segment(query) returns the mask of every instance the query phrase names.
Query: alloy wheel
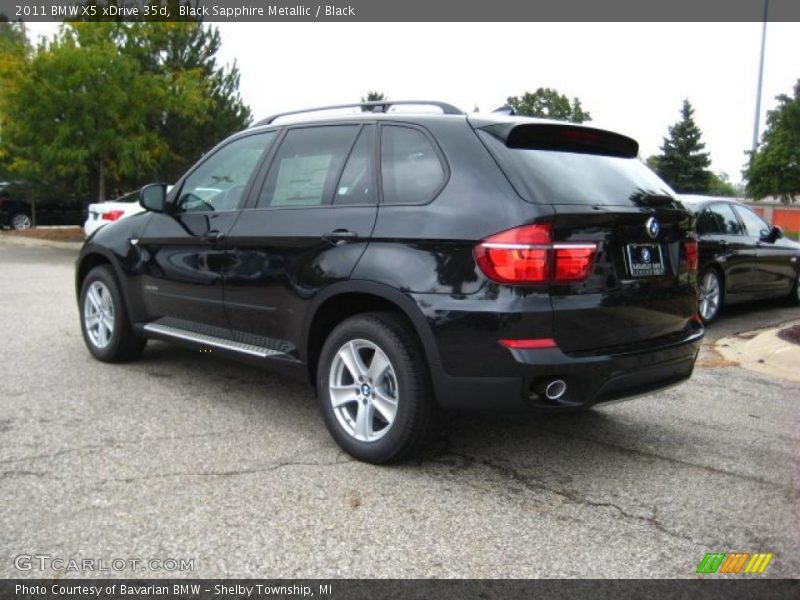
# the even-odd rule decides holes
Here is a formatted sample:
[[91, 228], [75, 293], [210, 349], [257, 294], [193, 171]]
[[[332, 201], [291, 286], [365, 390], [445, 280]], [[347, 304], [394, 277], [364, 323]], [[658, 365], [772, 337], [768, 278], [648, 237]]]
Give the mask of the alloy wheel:
[[388, 432], [395, 420], [399, 398], [399, 393], [395, 371], [387, 355], [378, 345], [363, 339], [356, 339], [347, 342], [338, 350], [331, 364], [329, 380], [329, 398], [335, 415], [343, 430], [352, 437], [361, 442], [373, 442], [380, 439]]
[[707, 321], [712, 320], [716, 315], [719, 309], [721, 290], [719, 278], [714, 272], [710, 271], [704, 275], [698, 288], [699, 296], [699, 312], [701, 317]]
[[16, 230], [29, 229], [32, 225], [31, 217], [26, 214], [22, 213], [18, 213], [13, 216], [11, 220], [11, 227]]
[[92, 344], [99, 349], [105, 348], [110, 343], [114, 330], [114, 318], [115, 310], [112, 296], [107, 286], [102, 281], [94, 281], [87, 289], [84, 302], [84, 319], [85, 329]]

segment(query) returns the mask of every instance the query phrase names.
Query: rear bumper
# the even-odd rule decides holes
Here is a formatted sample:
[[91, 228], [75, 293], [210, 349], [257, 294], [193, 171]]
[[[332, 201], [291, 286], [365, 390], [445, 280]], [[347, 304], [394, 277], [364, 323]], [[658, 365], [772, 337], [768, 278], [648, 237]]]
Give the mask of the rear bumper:
[[[683, 382], [691, 376], [704, 332], [701, 326], [696, 326], [678, 339], [673, 338], [666, 343], [615, 354], [569, 355], [557, 348], [516, 350], [509, 350], [515, 362], [517, 375], [512, 377], [453, 377], [439, 370], [433, 374], [437, 395], [441, 407], [468, 410], [514, 411], [530, 409], [576, 409], [589, 407], [601, 403], [643, 395]], [[543, 390], [546, 384], [558, 378], [566, 383], [566, 391], [559, 400], [547, 400]]]

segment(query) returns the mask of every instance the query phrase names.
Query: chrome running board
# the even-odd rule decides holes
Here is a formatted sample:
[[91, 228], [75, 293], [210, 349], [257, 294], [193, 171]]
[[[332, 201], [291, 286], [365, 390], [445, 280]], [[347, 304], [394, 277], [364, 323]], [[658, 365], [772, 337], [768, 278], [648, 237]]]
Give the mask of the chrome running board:
[[230, 340], [205, 334], [192, 332], [182, 329], [156, 323], [149, 323], [143, 326], [143, 330], [146, 332], [192, 342], [199, 344], [250, 355], [262, 358], [273, 357], [277, 357], [292, 358], [284, 352], [268, 348]]

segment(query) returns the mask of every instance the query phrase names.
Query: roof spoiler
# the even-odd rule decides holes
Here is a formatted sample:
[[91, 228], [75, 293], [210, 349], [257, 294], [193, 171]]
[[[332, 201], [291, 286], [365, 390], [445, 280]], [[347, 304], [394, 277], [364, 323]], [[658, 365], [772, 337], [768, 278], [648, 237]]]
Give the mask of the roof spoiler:
[[558, 151], [626, 158], [637, 158], [639, 151], [639, 144], [630, 137], [604, 130], [570, 124], [509, 122], [493, 124], [481, 128], [502, 141], [508, 148]]

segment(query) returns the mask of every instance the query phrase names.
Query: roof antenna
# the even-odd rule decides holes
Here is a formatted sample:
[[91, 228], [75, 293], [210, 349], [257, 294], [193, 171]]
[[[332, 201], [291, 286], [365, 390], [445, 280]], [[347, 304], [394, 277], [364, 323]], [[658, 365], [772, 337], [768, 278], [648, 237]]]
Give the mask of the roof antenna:
[[498, 113], [507, 115], [511, 116], [516, 115], [516, 113], [513, 107], [507, 104], [492, 111], [492, 113]]

